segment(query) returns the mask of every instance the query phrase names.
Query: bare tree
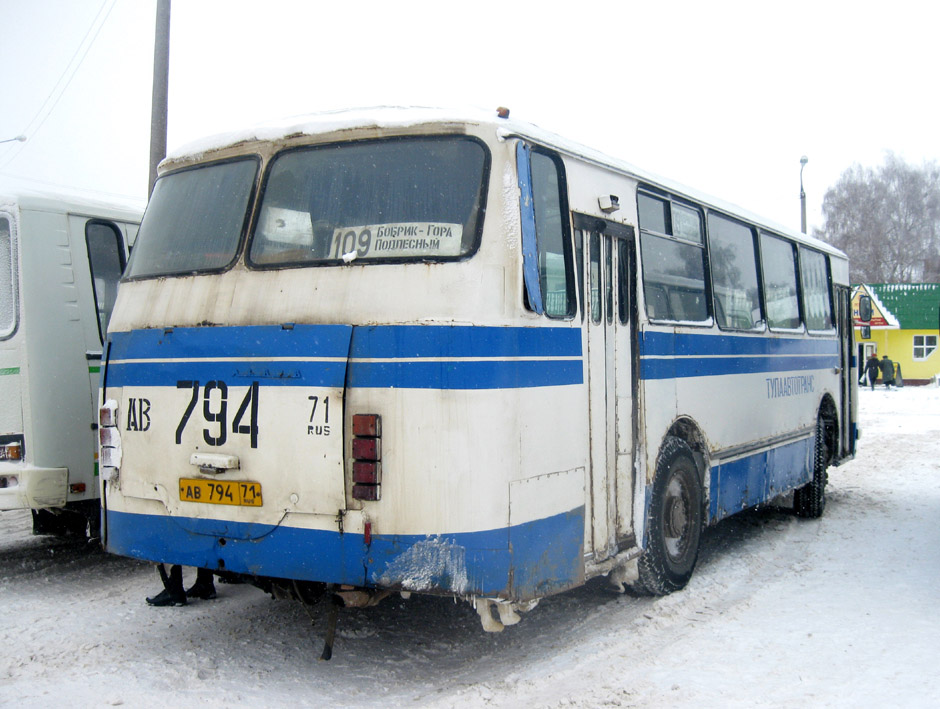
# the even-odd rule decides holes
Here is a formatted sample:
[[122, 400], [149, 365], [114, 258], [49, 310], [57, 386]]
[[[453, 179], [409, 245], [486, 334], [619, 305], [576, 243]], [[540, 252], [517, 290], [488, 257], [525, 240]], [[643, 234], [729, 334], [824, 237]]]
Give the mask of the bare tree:
[[856, 164], [844, 172], [837, 183], [826, 191], [823, 203], [824, 229], [814, 229], [814, 236], [825, 240], [846, 252], [850, 257], [852, 281], [874, 283], [907, 283], [937, 278], [940, 250], [940, 166], [931, 161], [918, 168], [889, 152], [883, 165], [877, 168], [864, 168]]

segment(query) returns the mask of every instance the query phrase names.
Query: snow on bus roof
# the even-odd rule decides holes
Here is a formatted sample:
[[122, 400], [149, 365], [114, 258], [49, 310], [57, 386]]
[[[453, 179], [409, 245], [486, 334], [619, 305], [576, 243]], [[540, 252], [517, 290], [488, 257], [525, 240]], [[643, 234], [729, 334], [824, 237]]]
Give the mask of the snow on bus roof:
[[147, 201], [126, 196], [81, 189], [56, 186], [54, 188], [34, 187], [17, 180], [1, 179], [0, 184], [0, 205], [11, 207], [18, 205], [25, 207], [40, 208], [64, 207], [72, 211], [80, 212], [84, 210], [107, 211], [117, 218], [123, 218], [135, 221], [139, 221]]
[[494, 116], [479, 109], [446, 109], [419, 107], [380, 107], [345, 109], [294, 116], [261, 123], [239, 130], [201, 138], [182, 146], [168, 155], [167, 160], [174, 160], [197, 157], [206, 153], [242, 143], [281, 140], [297, 135], [316, 135], [360, 128], [405, 128], [433, 122], [484, 123], [497, 123]]
[[751, 222], [770, 231], [789, 236], [821, 250], [844, 258], [844, 254], [832, 245], [769, 220], [746, 209], [689, 187], [545, 130], [536, 125], [511, 118], [499, 118], [496, 112], [475, 108], [445, 108], [390, 106], [344, 109], [284, 118], [259, 124], [235, 131], [201, 138], [179, 147], [168, 156], [167, 161], [199, 159], [208, 153], [239, 144], [283, 140], [293, 136], [325, 134], [364, 128], [395, 129], [409, 128], [428, 123], [463, 123], [492, 126], [501, 137], [518, 136], [596, 164], [612, 168], [677, 195]]

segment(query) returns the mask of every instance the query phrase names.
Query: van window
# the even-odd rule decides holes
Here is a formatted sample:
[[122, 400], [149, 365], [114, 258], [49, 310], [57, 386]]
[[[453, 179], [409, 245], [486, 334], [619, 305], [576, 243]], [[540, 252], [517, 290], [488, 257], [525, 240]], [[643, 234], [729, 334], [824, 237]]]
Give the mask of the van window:
[[8, 217], [0, 214], [0, 339], [8, 338], [14, 333], [17, 324], [16, 279], [16, 262], [11, 223]]

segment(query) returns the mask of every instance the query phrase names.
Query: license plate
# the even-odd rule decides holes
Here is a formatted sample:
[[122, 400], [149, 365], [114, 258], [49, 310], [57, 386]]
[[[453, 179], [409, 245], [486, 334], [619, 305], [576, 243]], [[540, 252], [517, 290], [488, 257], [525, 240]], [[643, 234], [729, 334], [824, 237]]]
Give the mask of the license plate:
[[256, 482], [234, 481], [218, 481], [214, 480], [181, 478], [179, 482], [179, 495], [181, 501], [240, 506], [262, 507], [262, 491], [261, 484]]

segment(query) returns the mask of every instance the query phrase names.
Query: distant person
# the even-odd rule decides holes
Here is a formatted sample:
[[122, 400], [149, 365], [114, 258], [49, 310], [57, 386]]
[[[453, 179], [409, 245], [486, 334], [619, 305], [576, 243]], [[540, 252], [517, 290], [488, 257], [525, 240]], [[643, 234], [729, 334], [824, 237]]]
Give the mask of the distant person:
[[886, 353], [881, 360], [882, 378], [886, 389], [888, 389], [895, 384], [895, 365], [889, 358]]
[[146, 598], [146, 602], [152, 606], [169, 606], [186, 605], [188, 598], [196, 598], [207, 600], [216, 598], [216, 590], [214, 586], [213, 575], [209, 569], [198, 568], [196, 582], [188, 589], [184, 591], [182, 577], [182, 567], [178, 565], [173, 565], [168, 575], [164, 566], [160, 564], [158, 568], [165, 589], [155, 596]]
[[865, 368], [865, 374], [871, 387], [872, 391], [874, 391], [876, 382], [879, 376], [880, 370], [880, 364], [877, 356], [874, 352], [867, 361]]

